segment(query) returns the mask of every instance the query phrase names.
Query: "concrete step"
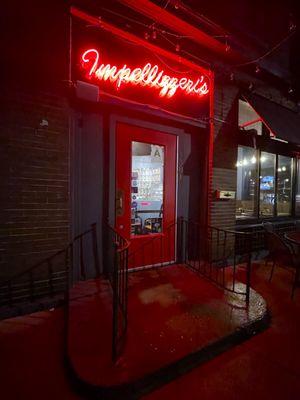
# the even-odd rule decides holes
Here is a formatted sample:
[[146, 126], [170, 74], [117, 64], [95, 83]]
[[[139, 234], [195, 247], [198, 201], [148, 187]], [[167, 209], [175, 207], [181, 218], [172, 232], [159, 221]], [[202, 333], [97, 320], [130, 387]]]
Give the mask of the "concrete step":
[[198, 276], [181, 264], [172, 266], [129, 273], [128, 322], [127, 337], [123, 353], [117, 363], [112, 363], [112, 293], [107, 281], [97, 280], [82, 282], [75, 286], [70, 297], [68, 332], [68, 363], [72, 376], [83, 391], [99, 398], [132, 399], [178, 377], [198, 365], [251, 337], [268, 326], [269, 316], [265, 301], [259, 294], [252, 290], [248, 309], [241, 295], [222, 290], [208, 281]]

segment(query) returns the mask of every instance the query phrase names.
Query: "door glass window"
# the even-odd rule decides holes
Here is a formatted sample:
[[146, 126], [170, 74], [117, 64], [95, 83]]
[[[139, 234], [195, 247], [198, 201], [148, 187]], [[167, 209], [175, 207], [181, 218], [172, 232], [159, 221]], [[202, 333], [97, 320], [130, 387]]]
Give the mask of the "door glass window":
[[162, 232], [163, 208], [164, 182], [164, 147], [158, 145], [132, 141], [132, 148], [131, 177], [131, 235], [142, 235]]
[[274, 212], [275, 194], [275, 167], [276, 155], [271, 153], [261, 152], [260, 163], [260, 215], [262, 216], [269, 217], [273, 216]]

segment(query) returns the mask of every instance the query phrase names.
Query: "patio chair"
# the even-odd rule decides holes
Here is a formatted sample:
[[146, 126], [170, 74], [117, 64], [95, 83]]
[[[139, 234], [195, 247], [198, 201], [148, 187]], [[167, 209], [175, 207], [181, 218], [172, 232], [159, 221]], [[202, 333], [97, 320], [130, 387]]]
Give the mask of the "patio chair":
[[296, 220], [295, 223], [295, 229], [296, 231], [300, 231], [300, 220]]
[[[265, 232], [265, 241], [268, 248], [267, 241], [266, 232], [270, 232], [269, 233], [275, 232], [275, 227], [271, 222], [267, 222], [263, 221], [262, 224], [262, 226]], [[267, 266], [268, 262], [272, 261], [272, 258], [269, 250], [269, 254], [266, 256], [265, 257], [265, 266]]]
[[270, 222], [262, 222], [262, 225], [265, 231], [270, 232], [275, 232], [275, 228], [274, 224], [273, 224]]
[[273, 275], [276, 264], [277, 265], [288, 268], [289, 269], [293, 269], [295, 273], [294, 281], [292, 286], [292, 290], [291, 297], [293, 298], [296, 287], [299, 280], [299, 275], [298, 256], [296, 253], [294, 248], [286, 243], [284, 239], [274, 232], [265, 230], [266, 245], [269, 252], [269, 254], [265, 264], [272, 260], [272, 266], [270, 275], [269, 280], [271, 282]]

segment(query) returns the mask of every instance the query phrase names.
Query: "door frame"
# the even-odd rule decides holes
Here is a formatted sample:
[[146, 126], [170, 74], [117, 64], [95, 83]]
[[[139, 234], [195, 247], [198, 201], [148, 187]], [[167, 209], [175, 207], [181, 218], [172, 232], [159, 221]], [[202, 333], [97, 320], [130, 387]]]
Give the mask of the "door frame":
[[[136, 264], [129, 263], [129, 268], [132, 269], [141, 266], [154, 266], [165, 263], [172, 264], [176, 259], [175, 249], [176, 245], [177, 197], [177, 151], [178, 137], [177, 135], [147, 128], [138, 127], [131, 124], [126, 124], [118, 122], [117, 127], [116, 156], [120, 158], [116, 160], [116, 180], [117, 184], [116, 188], [122, 190], [124, 203], [122, 215], [116, 216], [116, 230], [122, 229], [119, 234], [124, 234], [126, 239], [130, 240], [131, 244], [131, 249], [130, 253], [142, 248], [147, 244], [152, 243], [152, 250], [139, 252], [137, 256], [138, 260]], [[130, 218], [132, 218], [130, 181], [133, 179], [131, 174], [133, 162], [132, 155], [132, 142], [138, 142], [152, 144], [156, 144], [164, 148], [163, 187], [163, 196], [162, 203], [164, 206], [162, 217], [162, 232], [141, 233], [140, 235], [132, 235], [131, 223]]]
[[[163, 133], [176, 135], [176, 151], [175, 192], [175, 220], [177, 220], [178, 214], [178, 194], [179, 190], [178, 179], [179, 151], [179, 147], [180, 139], [183, 135], [187, 135], [183, 129], [174, 127], [170, 125], [165, 125], [157, 123], [154, 123], [140, 119], [132, 118], [116, 114], [111, 114], [109, 117], [109, 153], [109, 194], [108, 198], [109, 200], [108, 209], [109, 223], [111, 226], [115, 226], [115, 200], [116, 178], [116, 131], [118, 123], [123, 123], [146, 129], [156, 130]], [[175, 253], [174, 257], [176, 261], [177, 251], [177, 234], [175, 234]], [[130, 271], [138, 270], [148, 268], [150, 266], [143, 266], [135, 268], [131, 268]], [[163, 263], [158, 265], [165, 265]]]

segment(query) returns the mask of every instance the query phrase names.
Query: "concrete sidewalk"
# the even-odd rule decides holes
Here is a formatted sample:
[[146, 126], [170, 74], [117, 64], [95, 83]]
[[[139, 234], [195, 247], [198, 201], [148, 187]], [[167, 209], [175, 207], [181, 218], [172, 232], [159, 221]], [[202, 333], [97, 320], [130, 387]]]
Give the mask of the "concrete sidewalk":
[[287, 271], [280, 268], [276, 269], [271, 283], [268, 282], [271, 267], [258, 263], [253, 265], [252, 282], [252, 287], [264, 296], [272, 313], [271, 325], [267, 330], [238, 346], [224, 353], [191, 372], [145, 397], [145, 400], [182, 400], [187, 398], [191, 400], [280, 400], [295, 400], [300, 398], [300, 289], [296, 290], [295, 299], [291, 300], [291, 287], [294, 277]]

